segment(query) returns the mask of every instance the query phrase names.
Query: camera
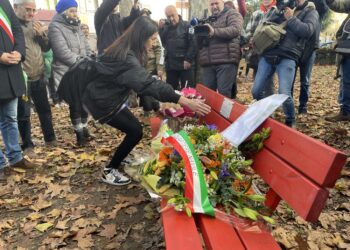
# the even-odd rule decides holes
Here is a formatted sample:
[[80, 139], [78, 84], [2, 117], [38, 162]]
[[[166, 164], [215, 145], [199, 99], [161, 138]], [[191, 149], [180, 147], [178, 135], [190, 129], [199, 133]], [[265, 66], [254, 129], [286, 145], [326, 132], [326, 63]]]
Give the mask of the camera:
[[296, 0], [277, 0], [276, 6], [279, 12], [280, 15], [284, 14], [284, 11], [286, 7], [290, 7], [288, 8], [293, 9], [297, 6]]
[[210, 16], [207, 18], [200, 19], [194, 18], [192, 19], [190, 23], [191, 25], [194, 29], [194, 34], [198, 37], [209, 37], [209, 27], [206, 25], [204, 24], [210, 24], [218, 20], [216, 16]]

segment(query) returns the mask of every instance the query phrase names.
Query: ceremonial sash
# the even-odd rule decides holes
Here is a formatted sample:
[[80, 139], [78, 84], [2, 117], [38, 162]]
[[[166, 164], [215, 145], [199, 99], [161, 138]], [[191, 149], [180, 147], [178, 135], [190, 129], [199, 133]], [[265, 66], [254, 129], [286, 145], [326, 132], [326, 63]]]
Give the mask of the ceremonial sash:
[[1, 6], [0, 7], [0, 26], [5, 32], [8, 36], [14, 45], [14, 39], [11, 27], [11, 23], [7, 15]]

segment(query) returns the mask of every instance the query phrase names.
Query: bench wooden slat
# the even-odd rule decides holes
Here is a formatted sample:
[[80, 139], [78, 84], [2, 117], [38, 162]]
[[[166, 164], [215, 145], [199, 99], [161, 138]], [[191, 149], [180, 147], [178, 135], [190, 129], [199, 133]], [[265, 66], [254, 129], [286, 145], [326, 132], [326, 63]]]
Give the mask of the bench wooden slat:
[[[169, 208], [161, 213], [163, 224], [165, 241], [167, 250], [203, 250], [201, 240], [199, 236], [195, 222], [193, 217], [188, 217], [186, 213], [182, 212], [176, 212], [173, 208]], [[163, 208], [166, 207], [167, 201], [164, 199], [162, 199], [161, 207]]]
[[321, 186], [328, 187], [333, 187], [340, 175], [341, 170], [346, 161], [346, 155], [335, 149], [325, 144], [297, 131], [275, 121], [269, 118], [263, 125], [263, 127], [271, 127], [271, 138], [265, 142], [265, 146], [309, 177]]
[[[262, 125], [262, 127], [270, 127], [272, 130], [270, 139], [266, 141], [265, 146], [285, 161], [289, 163], [295, 168], [306, 175], [311, 179], [320, 185], [326, 187], [333, 187], [340, 174], [342, 168], [346, 161], [346, 155], [339, 151], [312, 138], [307, 136], [276, 121], [269, 118]], [[221, 106], [225, 99], [225, 97], [212, 90], [209, 89], [202, 85], [198, 84], [197, 89], [203, 96], [206, 100], [206, 103], [212, 107], [211, 108], [220, 114]], [[236, 120], [245, 110], [245, 106], [235, 102], [230, 116], [228, 120], [232, 122]]]
[[238, 250], [242, 249], [255, 250], [280, 250], [280, 248], [267, 228], [261, 223], [258, 225], [254, 222], [231, 215], [230, 218], [221, 214], [215, 219], [202, 215], [198, 215], [199, 224], [202, 232], [204, 241], [207, 249], [216, 249], [229, 250], [233, 249]]
[[238, 230], [241, 239], [248, 250], [281, 250], [280, 246], [278, 244], [271, 234], [267, 231], [256, 232], [247, 230]]
[[203, 121], [207, 124], [215, 124], [217, 127], [219, 131], [221, 131], [228, 127], [228, 126], [232, 124], [228, 121], [222, 118], [216, 111], [212, 110], [209, 114], [202, 118], [200, 119]]
[[244, 250], [246, 249], [242, 243], [237, 233], [230, 223], [228, 218], [226, 222], [217, 218], [213, 218], [203, 215], [197, 215], [204, 242], [207, 250], [233, 250], [231, 249], [240, 250]]
[[262, 177], [267, 184], [303, 218], [308, 221], [315, 222], [320, 214], [327, 200], [329, 192], [311, 181], [299, 172], [273, 154], [268, 149], [264, 149], [258, 153], [254, 159], [254, 163], [253, 167], [257, 174]]
[[281, 202], [281, 197], [279, 196], [278, 195], [274, 190], [270, 188], [268, 192], [266, 193], [265, 198], [266, 198], [265, 205], [267, 207], [271, 210], [271, 212], [275, 211], [275, 210], [279, 204], [280, 200]]

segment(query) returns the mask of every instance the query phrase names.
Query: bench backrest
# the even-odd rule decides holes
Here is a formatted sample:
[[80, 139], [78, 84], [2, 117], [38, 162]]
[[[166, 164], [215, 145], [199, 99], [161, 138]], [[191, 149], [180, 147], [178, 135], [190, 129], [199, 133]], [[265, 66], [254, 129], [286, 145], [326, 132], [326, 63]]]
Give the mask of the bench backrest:
[[[266, 127], [271, 127], [271, 134], [269, 139], [265, 143], [265, 148], [255, 156], [253, 167], [257, 174], [260, 175], [270, 188], [266, 196], [266, 204], [272, 211], [275, 210], [281, 199], [286, 201], [299, 215], [307, 221], [316, 222], [325, 204], [329, 194], [327, 188], [332, 188], [339, 176], [342, 168], [346, 162], [346, 155], [339, 151], [280, 123], [274, 120], [269, 118], [262, 125], [259, 129]], [[214, 91], [198, 83], [196, 89], [204, 96], [206, 103], [212, 107], [211, 113], [204, 117], [204, 121], [208, 124], [216, 124], [221, 131], [234, 122], [246, 109], [245, 106], [225, 97]]]

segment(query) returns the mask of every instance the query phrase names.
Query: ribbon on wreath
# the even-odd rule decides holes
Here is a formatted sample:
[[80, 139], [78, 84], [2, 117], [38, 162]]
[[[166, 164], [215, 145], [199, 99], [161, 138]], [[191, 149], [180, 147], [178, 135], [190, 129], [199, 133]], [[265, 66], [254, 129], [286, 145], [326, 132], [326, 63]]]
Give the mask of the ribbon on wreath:
[[183, 131], [174, 134], [172, 131], [167, 131], [162, 139], [162, 143], [165, 144], [166, 142], [170, 143], [183, 159], [185, 164], [185, 197], [189, 199], [191, 202], [188, 206], [192, 213], [201, 213], [215, 217], [215, 213], [213, 208], [209, 201], [207, 188], [202, 168], [201, 163], [196, 153], [193, 145], [190, 140], [189, 136]]

